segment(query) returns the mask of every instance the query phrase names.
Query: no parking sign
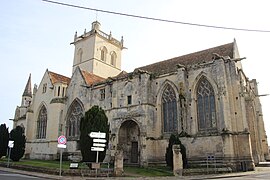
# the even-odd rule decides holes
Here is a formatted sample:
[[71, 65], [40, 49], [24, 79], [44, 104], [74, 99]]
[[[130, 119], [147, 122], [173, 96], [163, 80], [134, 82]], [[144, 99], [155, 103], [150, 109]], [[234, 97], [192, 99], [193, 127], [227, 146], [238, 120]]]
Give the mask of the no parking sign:
[[65, 136], [62, 135], [58, 137], [58, 148], [66, 148], [66, 143], [67, 141]]
[[66, 142], [66, 137], [63, 135], [62, 135], [58, 137], [58, 144], [66, 144], [67, 140]]

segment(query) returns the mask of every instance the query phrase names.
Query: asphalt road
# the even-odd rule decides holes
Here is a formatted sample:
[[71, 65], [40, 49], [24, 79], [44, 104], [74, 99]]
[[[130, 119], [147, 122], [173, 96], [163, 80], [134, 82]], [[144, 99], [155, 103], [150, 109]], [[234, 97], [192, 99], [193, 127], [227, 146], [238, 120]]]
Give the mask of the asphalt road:
[[263, 173], [244, 175], [245, 176], [231, 177], [215, 178], [211, 178], [211, 180], [213, 179], [217, 179], [221, 180], [219, 179], [234, 180], [269, 180], [270, 178], [270, 172], [265, 173], [264, 171]]
[[30, 176], [19, 174], [14, 173], [10, 172], [2, 171], [0, 169], [0, 179], [3, 180], [35, 180], [39, 179], [39, 180], [43, 178], [33, 177], [35, 176]]

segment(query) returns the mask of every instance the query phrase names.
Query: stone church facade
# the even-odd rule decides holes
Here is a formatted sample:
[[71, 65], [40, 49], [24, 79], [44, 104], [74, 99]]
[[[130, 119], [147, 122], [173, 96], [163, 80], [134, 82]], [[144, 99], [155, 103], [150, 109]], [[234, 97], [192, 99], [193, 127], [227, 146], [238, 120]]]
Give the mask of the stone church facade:
[[124, 48], [123, 39], [118, 40], [100, 30], [100, 22], [93, 22], [91, 30], [79, 36], [75, 34], [73, 43], [75, 47], [72, 76], [68, 77], [46, 70], [39, 86], [35, 85], [32, 92], [30, 75], [22, 97], [22, 104], [16, 108], [14, 126], [20, 125], [24, 127], [27, 140], [25, 157], [33, 159], [57, 159], [59, 152], [57, 145], [57, 138], [61, 135], [67, 136], [67, 147], [66, 151], [70, 158], [80, 155], [79, 134], [79, 127], [81, 116], [94, 105], [102, 107], [105, 111], [110, 123], [110, 139], [107, 151], [107, 159], [113, 160], [116, 149], [120, 147], [123, 151], [125, 164], [137, 164], [143, 166], [164, 163], [166, 149], [170, 135], [174, 133], [180, 134], [180, 139], [186, 150], [188, 165], [193, 166], [206, 162], [206, 158], [210, 156], [235, 170], [239, 170], [244, 163], [249, 170], [254, 169], [254, 165], [269, 158], [267, 141], [260, 102], [257, 87], [256, 79], [249, 80], [243, 71], [236, 41], [223, 45], [137, 68], [132, 72], [128, 73], [121, 70], [121, 52]]

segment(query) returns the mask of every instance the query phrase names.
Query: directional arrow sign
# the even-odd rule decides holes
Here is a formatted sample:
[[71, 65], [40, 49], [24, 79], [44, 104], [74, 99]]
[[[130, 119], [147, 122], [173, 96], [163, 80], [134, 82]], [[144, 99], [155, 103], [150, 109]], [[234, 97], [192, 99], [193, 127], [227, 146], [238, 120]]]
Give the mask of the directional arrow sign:
[[93, 143], [93, 146], [100, 147], [105, 147], [106, 145], [105, 144]]
[[93, 139], [93, 142], [98, 143], [106, 143], [106, 139]]
[[102, 147], [91, 147], [91, 151], [104, 151], [104, 148]]
[[98, 132], [92, 132], [88, 135], [92, 138], [105, 138], [106, 137], [106, 133]]

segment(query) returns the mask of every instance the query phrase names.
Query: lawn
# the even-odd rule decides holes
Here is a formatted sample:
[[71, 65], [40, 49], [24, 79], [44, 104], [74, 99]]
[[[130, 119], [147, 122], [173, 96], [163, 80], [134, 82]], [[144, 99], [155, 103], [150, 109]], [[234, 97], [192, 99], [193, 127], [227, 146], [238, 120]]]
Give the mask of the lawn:
[[[172, 176], [173, 174], [171, 170], [167, 167], [158, 167], [160, 166], [144, 168], [140, 167], [132, 167], [126, 166], [128, 167], [124, 167], [124, 174], [127, 176], [152, 176]], [[13, 164], [31, 166], [45, 168], [58, 169], [60, 165], [60, 162], [55, 160], [25, 160], [23, 159], [18, 162], [16, 162], [10, 161], [10, 164]], [[69, 169], [70, 167], [70, 161], [63, 161], [62, 164], [62, 169]], [[79, 168], [88, 168], [85, 164], [79, 163]], [[0, 163], [7, 162], [7, 159], [5, 158], [1, 158], [0, 161]]]

